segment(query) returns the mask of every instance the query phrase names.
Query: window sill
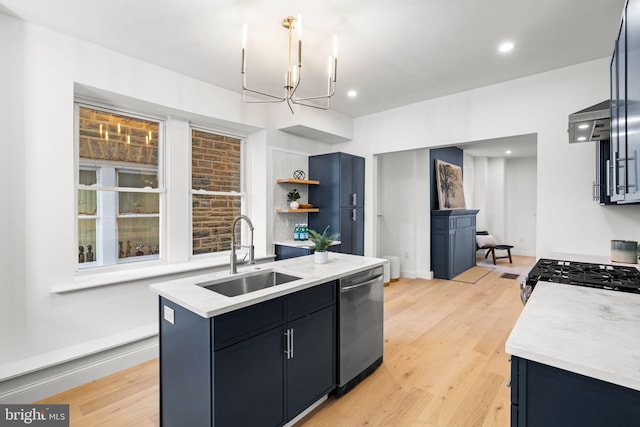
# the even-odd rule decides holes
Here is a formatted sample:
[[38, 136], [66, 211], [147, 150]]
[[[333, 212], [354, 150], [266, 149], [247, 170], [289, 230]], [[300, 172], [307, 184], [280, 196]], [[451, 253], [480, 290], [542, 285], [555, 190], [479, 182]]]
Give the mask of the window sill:
[[[51, 293], [60, 294], [105, 286], [114, 285], [140, 280], [150, 279], [175, 274], [193, 272], [214, 268], [227, 267], [229, 264], [228, 256], [222, 257], [210, 258], [194, 260], [187, 263], [175, 264], [168, 265], [164, 264], [144, 268], [107, 272], [100, 272], [77, 275], [72, 283], [53, 286], [50, 291]], [[272, 261], [276, 255], [269, 255], [255, 258], [257, 262], [265, 262]]]

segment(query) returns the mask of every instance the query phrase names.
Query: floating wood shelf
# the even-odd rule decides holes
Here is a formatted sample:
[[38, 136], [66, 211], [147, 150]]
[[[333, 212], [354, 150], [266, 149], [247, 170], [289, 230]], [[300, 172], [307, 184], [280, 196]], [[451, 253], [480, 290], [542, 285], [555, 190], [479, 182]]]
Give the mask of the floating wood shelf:
[[306, 209], [276, 209], [277, 214], [278, 213], [310, 213], [319, 212], [319, 208], [310, 208]]
[[281, 179], [277, 179], [277, 183], [285, 183], [302, 184], [315, 185], [319, 185], [319, 181], [315, 180], [298, 179], [292, 178], [283, 178]]

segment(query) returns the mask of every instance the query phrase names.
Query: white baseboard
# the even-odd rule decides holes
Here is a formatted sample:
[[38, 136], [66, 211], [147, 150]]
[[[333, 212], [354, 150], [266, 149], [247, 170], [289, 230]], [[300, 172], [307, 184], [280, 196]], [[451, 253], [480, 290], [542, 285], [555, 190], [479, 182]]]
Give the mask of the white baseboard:
[[419, 270], [417, 274], [417, 278], [425, 279], [428, 280], [432, 280], [433, 278], [433, 271], [425, 270]]
[[400, 273], [400, 277], [403, 277], [411, 279], [415, 279], [416, 277], [416, 272], [413, 270], [401, 270]]
[[152, 336], [73, 360], [41, 369], [0, 382], [0, 403], [31, 403], [114, 373], [158, 357], [159, 353], [158, 336]]

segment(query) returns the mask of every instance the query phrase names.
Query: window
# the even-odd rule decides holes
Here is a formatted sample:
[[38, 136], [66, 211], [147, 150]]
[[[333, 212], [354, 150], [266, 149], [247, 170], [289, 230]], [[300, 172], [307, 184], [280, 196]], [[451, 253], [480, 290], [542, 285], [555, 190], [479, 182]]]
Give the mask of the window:
[[[221, 135], [197, 129], [192, 129], [191, 139], [192, 177], [192, 250], [193, 255], [216, 252], [229, 251], [231, 247], [231, 226], [234, 218], [241, 214], [244, 197], [242, 192], [241, 173], [242, 139]], [[240, 242], [238, 233], [235, 238]]]
[[161, 211], [163, 191], [162, 172], [159, 159], [162, 136], [160, 122], [152, 119], [131, 116], [77, 104], [76, 115], [78, 157], [77, 184], [77, 212], [78, 268], [113, 265], [130, 262], [159, 259], [161, 250]]

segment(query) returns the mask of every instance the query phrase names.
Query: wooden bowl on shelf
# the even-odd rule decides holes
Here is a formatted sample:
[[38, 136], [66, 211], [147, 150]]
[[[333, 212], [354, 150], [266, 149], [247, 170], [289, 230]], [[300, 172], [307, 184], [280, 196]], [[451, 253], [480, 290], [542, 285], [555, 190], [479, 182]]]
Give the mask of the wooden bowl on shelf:
[[311, 204], [304, 204], [300, 203], [299, 205], [299, 209], [308, 209], [313, 208], [313, 205]]

